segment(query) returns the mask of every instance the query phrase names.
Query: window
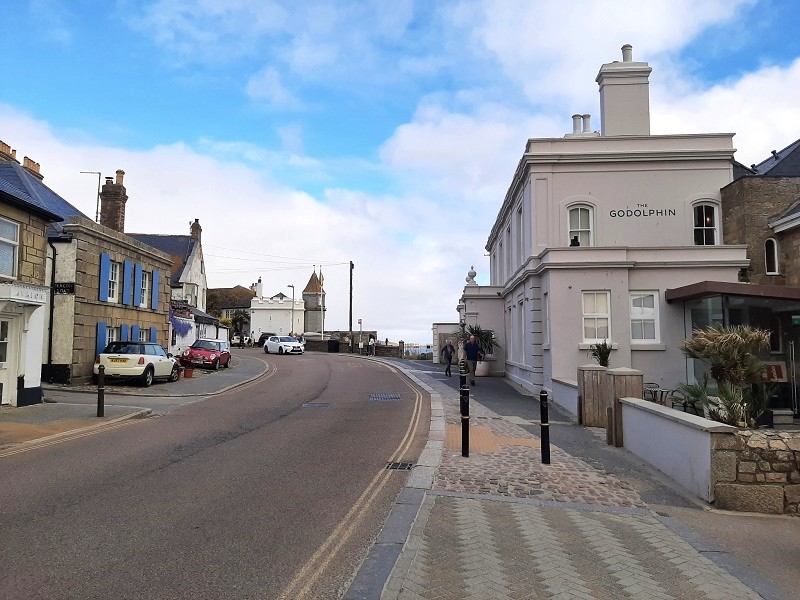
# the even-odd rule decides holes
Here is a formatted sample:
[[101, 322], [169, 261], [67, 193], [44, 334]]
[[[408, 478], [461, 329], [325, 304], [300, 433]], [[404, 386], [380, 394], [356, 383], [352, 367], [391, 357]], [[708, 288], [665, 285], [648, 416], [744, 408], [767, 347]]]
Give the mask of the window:
[[[142, 328], [139, 330], [138, 337], [138, 341], [144, 342], [148, 341], [148, 331], [146, 328]], [[174, 331], [173, 329], [173, 333], [175, 333]]]
[[699, 204], [694, 207], [694, 245], [715, 245], [717, 237], [716, 230], [716, 209], [714, 205], [706, 204]]
[[652, 292], [648, 291], [644, 292], [632, 291], [630, 294], [630, 309], [631, 339], [633, 343], [640, 342], [658, 342], [659, 338], [658, 307], [658, 292]]
[[17, 262], [19, 239], [19, 224], [0, 217], [0, 275], [8, 277], [17, 277]]
[[141, 276], [141, 294], [140, 307], [145, 308], [148, 306], [148, 302], [150, 298], [150, 272], [143, 270]]
[[516, 232], [517, 240], [516, 238], [517, 257], [518, 265], [522, 265], [524, 261], [524, 232], [523, 209], [522, 205], [520, 204], [517, 209], [516, 222]]
[[583, 333], [584, 343], [597, 343], [609, 339], [610, 335], [610, 293], [607, 291], [593, 291], [591, 292], [583, 292], [582, 296], [583, 308]]
[[778, 260], [778, 249], [776, 240], [770, 238], [765, 241], [765, 257], [766, 275], [779, 275]]
[[3, 320], [0, 323], [0, 363], [6, 363], [8, 354], [8, 339], [9, 321]]
[[[110, 342], [120, 341], [120, 327], [107, 327], [107, 340], [110, 344]], [[115, 262], [111, 265], [116, 264]]]
[[499, 261], [498, 276], [498, 280], [497, 284], [502, 286], [505, 282], [505, 274], [503, 270], [504, 261], [503, 244], [501, 241], [499, 244]]
[[119, 296], [121, 289], [121, 275], [122, 271], [120, 262], [111, 261], [110, 265], [108, 285], [108, 302], [116, 303], [119, 302]]
[[511, 226], [509, 225], [506, 232], [506, 265], [505, 265], [507, 276], [509, 276], [513, 273], [512, 262], [512, 252], [513, 246], [511, 238]]
[[571, 243], [576, 236], [580, 246], [592, 246], [594, 242], [592, 226], [593, 218], [593, 208], [586, 206], [579, 206], [569, 209], [569, 242]]

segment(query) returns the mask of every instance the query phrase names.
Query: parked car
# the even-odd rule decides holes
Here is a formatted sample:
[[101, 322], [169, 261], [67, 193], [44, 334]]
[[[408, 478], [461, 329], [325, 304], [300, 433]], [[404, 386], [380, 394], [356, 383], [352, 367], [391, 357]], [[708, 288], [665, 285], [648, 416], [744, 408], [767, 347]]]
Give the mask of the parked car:
[[288, 353], [300, 354], [304, 354], [304, 346], [293, 337], [287, 336], [269, 336], [264, 344], [264, 349], [265, 353], [275, 352], [279, 354], [290, 354]]
[[179, 366], [176, 358], [169, 354], [158, 343], [135, 341], [116, 341], [109, 343], [100, 355], [96, 359], [93, 370], [93, 381], [97, 380], [100, 365], [104, 367], [105, 377], [111, 379], [135, 379], [144, 387], [150, 386], [155, 379], [164, 379], [175, 382], [179, 376]]
[[231, 339], [230, 345], [234, 346], [238, 346], [243, 345], [248, 347], [252, 347], [252, 338], [248, 336], [239, 333], [235, 333]]
[[274, 336], [278, 334], [271, 332], [264, 332], [262, 333], [261, 333], [256, 343], [259, 347], [264, 347], [264, 345], [266, 341], [270, 336]]
[[198, 339], [187, 349], [183, 353], [181, 360], [184, 366], [204, 366], [217, 370], [220, 366], [229, 367], [231, 358], [230, 345], [226, 340]]

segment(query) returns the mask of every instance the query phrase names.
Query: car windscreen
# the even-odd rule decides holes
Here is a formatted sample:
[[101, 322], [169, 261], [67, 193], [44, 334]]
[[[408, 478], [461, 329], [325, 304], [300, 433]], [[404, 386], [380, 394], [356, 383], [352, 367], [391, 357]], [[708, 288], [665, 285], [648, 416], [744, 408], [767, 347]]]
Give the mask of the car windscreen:
[[196, 348], [208, 350], [216, 350], [217, 348], [216, 344], [213, 342], [205, 340], [197, 340], [192, 344], [191, 348]]
[[291, 337], [280, 337], [280, 341], [283, 342], [296, 342], [297, 340], [295, 338]]
[[110, 342], [103, 351], [104, 354], [142, 354], [145, 353], [141, 344], [126, 342]]

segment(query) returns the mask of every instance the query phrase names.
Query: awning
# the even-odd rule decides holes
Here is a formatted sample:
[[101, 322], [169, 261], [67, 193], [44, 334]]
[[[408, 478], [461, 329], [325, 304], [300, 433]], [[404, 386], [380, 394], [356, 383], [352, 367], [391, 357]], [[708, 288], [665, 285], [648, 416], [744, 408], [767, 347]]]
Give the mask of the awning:
[[722, 295], [767, 298], [793, 300], [800, 300], [800, 288], [768, 285], [762, 285], [740, 282], [724, 282], [704, 281], [698, 283], [666, 290], [665, 297], [667, 302], [690, 300], [709, 296]]

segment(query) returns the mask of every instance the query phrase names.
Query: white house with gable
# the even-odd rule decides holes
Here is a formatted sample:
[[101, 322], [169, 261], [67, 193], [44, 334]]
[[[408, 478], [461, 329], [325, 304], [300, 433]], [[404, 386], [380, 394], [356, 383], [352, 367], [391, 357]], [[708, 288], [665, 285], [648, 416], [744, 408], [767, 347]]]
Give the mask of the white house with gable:
[[281, 292], [271, 297], [263, 297], [263, 285], [260, 278], [255, 285], [255, 296], [251, 299], [250, 312], [250, 329], [252, 338], [257, 341], [261, 333], [271, 333], [282, 335], [298, 334], [303, 332], [303, 326], [305, 315], [305, 304], [302, 298], [293, 299]]
[[490, 255], [490, 286], [466, 285], [458, 307], [462, 322], [494, 328], [504, 356], [503, 369], [508, 377], [533, 391], [543, 387], [554, 390], [554, 400], [575, 412], [577, 366], [592, 362], [587, 353], [592, 344], [605, 340], [612, 344], [611, 367], [632, 367], [644, 371], [645, 379], [669, 388], [686, 379], [686, 362], [678, 348], [687, 331], [682, 303], [668, 304], [665, 291], [704, 281], [737, 282], [739, 270], [748, 264], [745, 247], [723, 245], [719, 189], [732, 181], [733, 134], [650, 135], [649, 64], [634, 61], [630, 45], [622, 47], [623, 61], [603, 64], [596, 79], [600, 91], [601, 131], [591, 131], [590, 115], [573, 115], [572, 131], [560, 138], [529, 139], [485, 245]]

